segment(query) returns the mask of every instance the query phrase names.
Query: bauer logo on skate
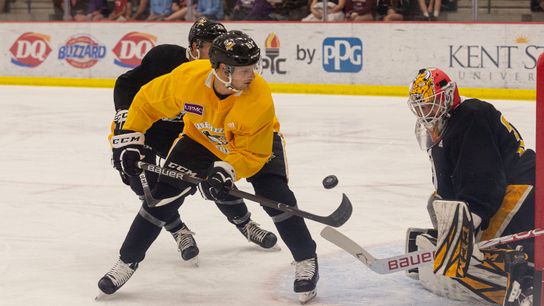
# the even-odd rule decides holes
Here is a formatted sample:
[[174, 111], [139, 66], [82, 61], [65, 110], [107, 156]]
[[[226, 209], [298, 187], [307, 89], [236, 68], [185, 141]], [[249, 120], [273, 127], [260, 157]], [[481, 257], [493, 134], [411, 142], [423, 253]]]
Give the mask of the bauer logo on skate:
[[81, 69], [86, 69], [94, 66], [97, 62], [105, 57], [107, 49], [105, 45], [98, 42], [89, 35], [81, 34], [70, 37], [65, 44], [59, 48], [58, 55], [58, 60], [65, 60], [73, 67]]
[[39, 33], [27, 32], [19, 36], [15, 42], [14, 42], [9, 50], [13, 56], [11, 60], [12, 63], [18, 66], [32, 68], [39, 66], [48, 57], [52, 50], [49, 44], [50, 40], [50, 36]]
[[323, 67], [325, 71], [330, 72], [351, 73], [355, 73], [361, 71], [363, 66], [363, 47], [362, 42], [359, 38], [353, 37], [328, 37], [323, 42], [322, 53], [323, 51]]
[[140, 65], [141, 61], [147, 52], [155, 46], [157, 37], [150, 34], [138, 32], [130, 32], [122, 37], [117, 43], [112, 50], [117, 58], [114, 60], [114, 64], [125, 68], [133, 68]]
[[393, 271], [399, 269], [403, 270], [407, 267], [427, 262], [432, 262], [434, 259], [435, 251], [425, 252], [420, 254], [414, 255], [408, 255], [388, 261], [388, 270]]

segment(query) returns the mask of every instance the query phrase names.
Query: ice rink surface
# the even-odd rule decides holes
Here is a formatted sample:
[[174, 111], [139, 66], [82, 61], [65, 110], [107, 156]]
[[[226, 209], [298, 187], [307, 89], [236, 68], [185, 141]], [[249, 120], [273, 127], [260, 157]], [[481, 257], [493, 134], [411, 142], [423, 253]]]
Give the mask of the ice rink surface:
[[[213, 203], [205, 201], [197, 194], [187, 199], [181, 209], [182, 218], [196, 234], [195, 238], [200, 248], [200, 267], [194, 267], [182, 261], [171, 235], [163, 231], [130, 281], [114, 295], [96, 302], [97, 282], [113, 265], [118, 257], [118, 250], [140, 205], [136, 196], [122, 183], [110, 164], [110, 149], [106, 138], [114, 112], [111, 89], [98, 89], [0, 86], [0, 195], [0, 305], [298, 305], [297, 296], [291, 291], [294, 272], [289, 251], [282, 242], [281, 252], [265, 252], [252, 245], [226, 220]], [[419, 149], [413, 133], [415, 119], [402, 97], [377, 97], [276, 94], [275, 99], [277, 114], [287, 141], [291, 188], [296, 194], [300, 209], [326, 216], [335, 209], [344, 193], [351, 199], [354, 209], [352, 217], [340, 230], [379, 257], [403, 253], [405, 232], [408, 227], [429, 227], [430, 223], [426, 211], [426, 200], [432, 189], [430, 164], [425, 152]], [[469, 305], [434, 296], [404, 274], [378, 275], [318, 235], [324, 225], [306, 221], [318, 247], [321, 280], [318, 285], [318, 296], [310, 305]], [[492, 101], [519, 130], [530, 148], [535, 148], [535, 103], [518, 101]], [[257, 204], [248, 202], [254, 220], [267, 229], [276, 231], [271, 220]], [[320, 182], [328, 174], [335, 174], [341, 182], [335, 189], [325, 191]], [[241, 189], [254, 192], [245, 181], [239, 184]]]

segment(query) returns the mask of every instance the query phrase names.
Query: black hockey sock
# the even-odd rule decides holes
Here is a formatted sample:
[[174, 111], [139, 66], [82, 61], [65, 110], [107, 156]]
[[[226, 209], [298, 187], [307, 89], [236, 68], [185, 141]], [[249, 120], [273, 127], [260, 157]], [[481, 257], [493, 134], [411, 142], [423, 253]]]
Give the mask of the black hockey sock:
[[160, 227], [143, 218], [139, 213], [135, 218], [132, 224], [120, 250], [120, 257], [123, 262], [128, 263], [141, 262], [144, 258], [147, 250], [158, 236], [161, 230], [162, 226]]
[[281, 222], [275, 223], [275, 225], [282, 239], [289, 249], [290, 250], [295, 261], [300, 261], [314, 257], [316, 253], [316, 243], [312, 238], [303, 218], [293, 216]]
[[231, 201], [216, 202], [216, 205], [219, 209], [227, 218], [229, 222], [239, 227], [242, 227], [247, 224], [250, 220], [250, 214], [245, 203], [240, 199], [236, 198]]

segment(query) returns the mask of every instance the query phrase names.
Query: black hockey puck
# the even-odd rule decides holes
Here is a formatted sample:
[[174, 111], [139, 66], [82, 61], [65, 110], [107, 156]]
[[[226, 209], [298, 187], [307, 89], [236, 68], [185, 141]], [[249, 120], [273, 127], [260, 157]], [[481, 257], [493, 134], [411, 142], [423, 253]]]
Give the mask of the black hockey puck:
[[334, 175], [329, 175], [323, 179], [322, 183], [325, 189], [331, 189], [338, 185], [338, 178]]

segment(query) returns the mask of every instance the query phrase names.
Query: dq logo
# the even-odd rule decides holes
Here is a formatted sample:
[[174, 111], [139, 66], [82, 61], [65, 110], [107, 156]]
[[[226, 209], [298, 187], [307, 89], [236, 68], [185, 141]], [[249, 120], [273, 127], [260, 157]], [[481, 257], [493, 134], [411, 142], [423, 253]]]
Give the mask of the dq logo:
[[48, 57], [52, 50], [49, 44], [50, 36], [38, 33], [28, 32], [21, 35], [13, 44], [9, 50], [13, 56], [11, 60], [12, 63], [19, 66], [33, 68], [40, 65]]
[[118, 57], [113, 61], [116, 65], [127, 68], [133, 68], [139, 65], [142, 59], [148, 51], [154, 47], [156, 42], [156, 36], [145, 33], [135, 32], [130, 32], [121, 38], [111, 51]]
[[361, 71], [363, 64], [362, 65], [363, 53], [363, 48], [361, 40], [353, 37], [345, 38], [333, 37], [335, 38], [326, 38], [323, 42], [323, 67], [326, 72], [346, 72], [353, 73]]
[[270, 73], [273, 74], [277, 73], [280, 74], [286, 74], [287, 71], [281, 70], [280, 64], [287, 60], [284, 58], [278, 58], [280, 52], [279, 47], [280, 49], [280, 42], [278, 36], [274, 33], [270, 33], [267, 37], [265, 41], [265, 54], [266, 58], [263, 58], [263, 69], [270, 69]]
[[71, 65], [76, 68], [84, 69], [92, 67], [100, 60], [106, 56], [106, 46], [96, 41], [89, 35], [79, 34], [70, 38], [64, 45], [59, 48], [58, 57], [59, 60], [66, 60]]

